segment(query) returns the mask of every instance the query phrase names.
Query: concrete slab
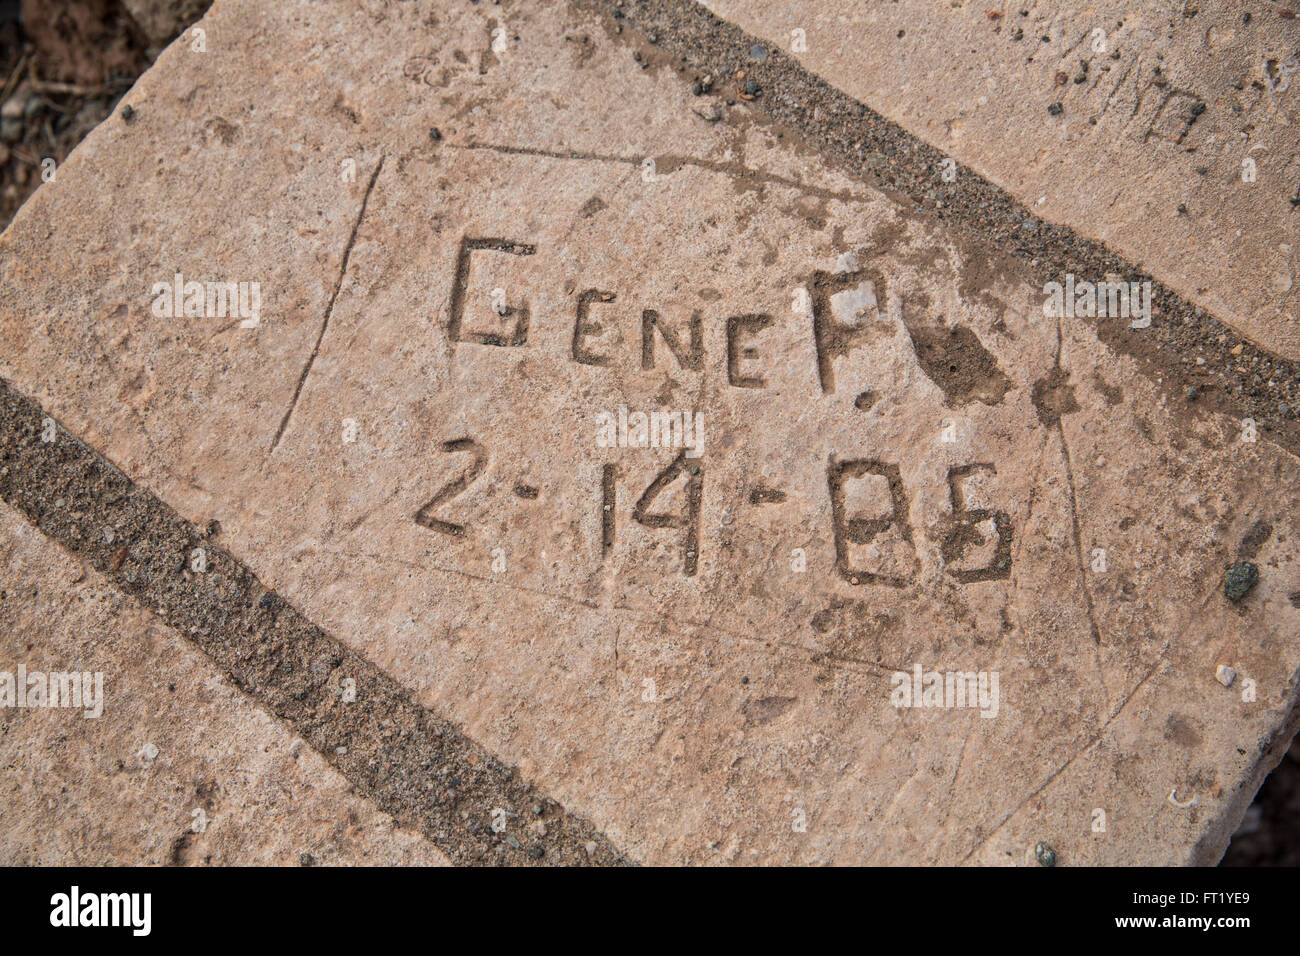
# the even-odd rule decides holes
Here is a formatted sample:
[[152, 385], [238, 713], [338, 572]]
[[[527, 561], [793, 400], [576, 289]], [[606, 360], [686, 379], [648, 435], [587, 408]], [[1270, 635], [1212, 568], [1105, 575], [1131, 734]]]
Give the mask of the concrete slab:
[[[295, 607], [641, 862], [1028, 863], [1043, 842], [1061, 863], [1212, 863], [1293, 732], [1300, 655], [1295, 454], [1226, 408], [1182, 400], [1157, 368], [1107, 344], [1111, 328], [1141, 337], [1134, 316], [1046, 317], [1042, 282], [1029, 266], [866, 183], [738, 96], [694, 94], [691, 71], [605, 13], [533, 3], [461, 8], [219, 0], [205, 20], [207, 53], [174, 45], [0, 239], [0, 375], [199, 529], [220, 522], [214, 542]], [[260, 308], [224, 314], [186, 282], [257, 283]], [[690, 415], [691, 440], [645, 447], [635, 414]], [[205, 574], [156, 560], [135, 571], [141, 588], [204, 589]], [[1239, 603], [1224, 598], [1224, 566], [1251, 560], [1260, 580]], [[484, 797], [461, 811], [485, 828], [499, 808]], [[30, 472], [42, 453], [29, 423], [19, 459]], [[25, 509], [45, 508], [40, 489], [26, 483]]]

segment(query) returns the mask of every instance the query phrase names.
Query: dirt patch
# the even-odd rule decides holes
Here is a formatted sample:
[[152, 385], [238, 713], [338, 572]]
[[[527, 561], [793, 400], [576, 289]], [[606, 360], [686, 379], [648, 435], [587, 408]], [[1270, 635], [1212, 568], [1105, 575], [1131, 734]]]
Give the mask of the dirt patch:
[[150, 60], [146, 52], [147, 38], [119, 0], [23, 0], [21, 7], [21, 27], [36, 52], [35, 62], [44, 79], [92, 87], [100, 86], [116, 78], [134, 79], [146, 68]]
[[930, 323], [908, 319], [905, 312], [904, 323], [911, 337], [918, 360], [929, 378], [944, 392], [946, 404], [950, 406], [968, 404], [978, 401], [991, 406], [1000, 403], [1011, 386], [1011, 382], [973, 331], [965, 326], [955, 325], [947, 327], [938, 322]]
[[[158, 49], [120, 0], [0, 0], [0, 165], [0, 225], [5, 227], [35, 188], [52, 177], [75, 146], [113, 111], [118, 101], [153, 60]], [[197, 17], [207, 8], [207, 2], [194, 2], [186, 9]]]
[[1032, 391], [1032, 400], [1039, 418], [1043, 425], [1048, 426], [1055, 424], [1063, 415], [1079, 411], [1079, 406], [1074, 393], [1074, 388], [1069, 383], [1067, 373], [1058, 365], [1047, 375], [1035, 382]]

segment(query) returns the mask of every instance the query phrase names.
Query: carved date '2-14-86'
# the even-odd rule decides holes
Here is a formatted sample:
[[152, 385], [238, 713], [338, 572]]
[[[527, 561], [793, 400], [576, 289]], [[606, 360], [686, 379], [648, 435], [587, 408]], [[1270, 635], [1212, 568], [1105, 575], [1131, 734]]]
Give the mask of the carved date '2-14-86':
[[[909, 547], [913, 542], [907, 497], [898, 465], [864, 459], [838, 460], [832, 457], [827, 468], [837, 572], [848, 583], [904, 587], [908, 582], [903, 575], [883, 573], [855, 565], [849, 545], [868, 546], [891, 528]], [[644, 488], [632, 509], [631, 520], [651, 529], [673, 529], [680, 532], [684, 575], [695, 576], [699, 565], [701, 509], [705, 471], [704, 460], [688, 458], [684, 450]], [[1009, 577], [1012, 527], [1006, 512], [967, 507], [964, 479], [979, 471], [995, 473], [991, 463], [950, 467], [948, 477], [951, 517], [946, 520], [940, 547], [946, 562], [958, 560], [970, 545], [985, 543], [979, 525], [990, 524], [997, 537], [996, 550], [987, 565], [971, 569], [950, 568], [950, 572], [961, 584]], [[454, 537], [464, 537], [467, 528], [433, 512], [464, 491], [486, 470], [488, 457], [482, 446], [468, 437], [442, 443], [441, 450], [447, 453], [469, 453], [472, 457], [465, 468], [443, 486], [415, 513], [414, 520], [423, 527]], [[877, 517], [850, 516], [847, 512], [845, 493], [847, 482], [873, 475], [886, 479], [889, 489], [890, 513]], [[613, 550], [617, 533], [616, 490], [619, 477], [619, 466], [608, 462], [601, 466], [599, 496], [602, 557]], [[654, 511], [656, 499], [677, 481], [686, 483], [681, 508], [674, 512]], [[521, 486], [514, 490], [521, 497], [535, 497], [535, 491]]]

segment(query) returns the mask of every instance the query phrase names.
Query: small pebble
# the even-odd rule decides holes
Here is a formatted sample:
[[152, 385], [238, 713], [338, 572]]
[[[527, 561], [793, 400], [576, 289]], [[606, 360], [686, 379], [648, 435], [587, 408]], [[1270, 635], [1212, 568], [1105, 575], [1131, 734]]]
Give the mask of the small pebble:
[[1218, 682], [1225, 687], [1230, 687], [1234, 681], [1236, 676], [1236, 671], [1230, 666], [1220, 664], [1217, 666], [1215, 675]]
[[1035, 858], [1040, 865], [1050, 868], [1055, 866], [1056, 860], [1056, 855], [1054, 849], [1048, 844], [1044, 842], [1039, 842], [1034, 849], [1034, 854]]
[[1237, 602], [1244, 598], [1253, 588], [1258, 581], [1259, 577], [1258, 567], [1250, 561], [1242, 561], [1229, 566], [1226, 571], [1224, 581], [1224, 593], [1229, 601]]

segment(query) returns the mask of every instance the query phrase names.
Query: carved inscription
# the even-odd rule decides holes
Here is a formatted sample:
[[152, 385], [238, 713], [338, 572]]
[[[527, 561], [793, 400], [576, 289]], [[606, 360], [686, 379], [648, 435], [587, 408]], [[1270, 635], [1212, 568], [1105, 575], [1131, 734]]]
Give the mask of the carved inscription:
[[[825, 471], [837, 576], [848, 584], [904, 588], [914, 581], [919, 568], [911, 514], [911, 501], [898, 463], [874, 458], [838, 458], [832, 454]], [[614, 552], [621, 518], [654, 531], [677, 531], [683, 575], [693, 578], [700, 567], [706, 464], [698, 449], [682, 451], [642, 487], [628, 515], [618, 514], [619, 485], [639, 485], [628, 470], [612, 462], [601, 464], [594, 499], [599, 502], [600, 555], [603, 560]], [[927, 536], [938, 544], [944, 571], [962, 585], [1004, 579], [1010, 575], [1013, 528], [1008, 514], [987, 501], [987, 481], [997, 475], [993, 463], [979, 462], [951, 467], [946, 475], [949, 512], [927, 527]], [[889, 291], [882, 273], [867, 268], [836, 272], [813, 271], [806, 298], [817, 362], [817, 390], [828, 397], [835, 393], [835, 363], [877, 333]], [[506, 239], [465, 237], [456, 253], [448, 342], [501, 347], [526, 347], [531, 313], [527, 298], [517, 296], [512, 303], [497, 289], [489, 306], [474, 310], [480, 317], [490, 312], [509, 326], [507, 333], [467, 329], [467, 297], [474, 254], [535, 255], [535, 245]], [[706, 317], [699, 308], [670, 322], [669, 312], [640, 304], [640, 369], [656, 369], [661, 345], [681, 371], [701, 372], [706, 362]], [[769, 387], [763, 368], [762, 335], [779, 321], [773, 313], [755, 312], [718, 317], [725, 344], [725, 381], [731, 388], [761, 390]], [[616, 360], [605, 335], [616, 328], [617, 291], [578, 285], [568, 357], [579, 364], [607, 368]], [[469, 462], [414, 514], [415, 523], [441, 534], [463, 539], [467, 527], [452, 520], [446, 506], [488, 470], [488, 450], [467, 436], [442, 443], [441, 452], [469, 454]], [[761, 485], [736, 493], [751, 506], [778, 505], [788, 500], [785, 491]], [[542, 489], [516, 484], [516, 497], [535, 501]], [[850, 319], [835, 310], [834, 297], [848, 294]], [[856, 396], [855, 408], [870, 409], [869, 392]]]

